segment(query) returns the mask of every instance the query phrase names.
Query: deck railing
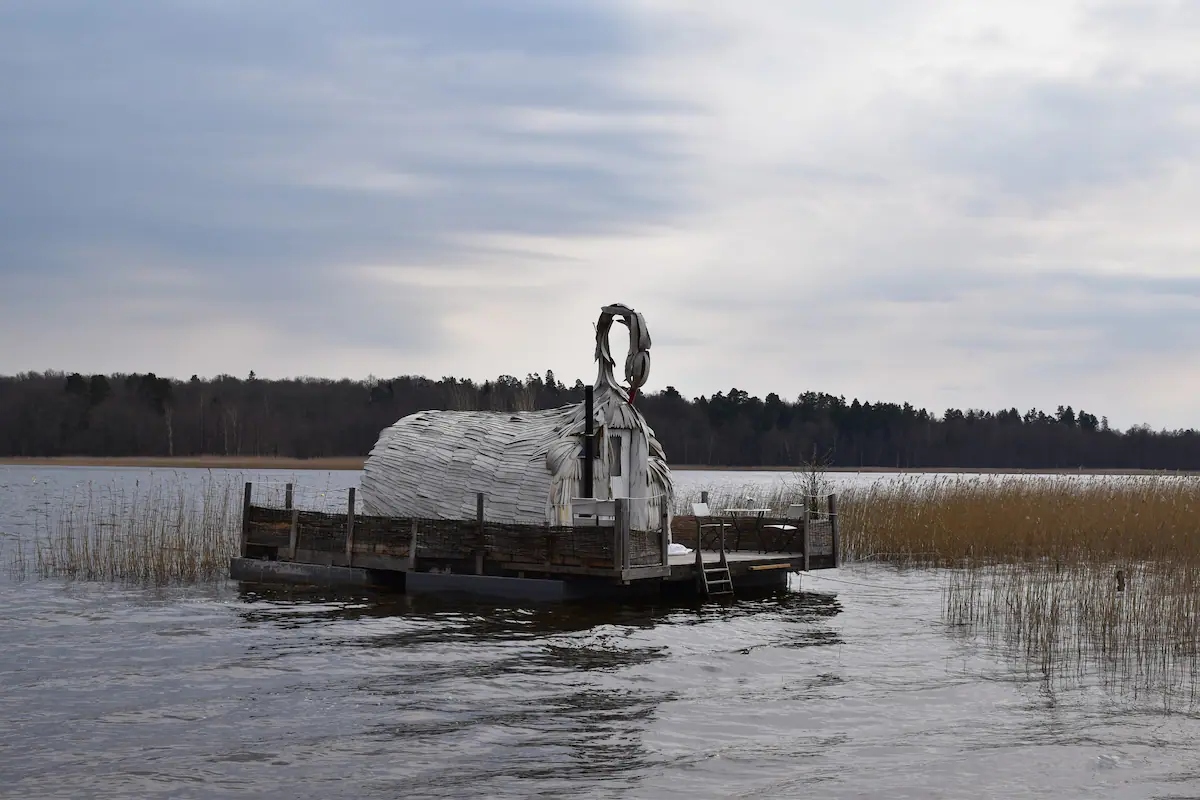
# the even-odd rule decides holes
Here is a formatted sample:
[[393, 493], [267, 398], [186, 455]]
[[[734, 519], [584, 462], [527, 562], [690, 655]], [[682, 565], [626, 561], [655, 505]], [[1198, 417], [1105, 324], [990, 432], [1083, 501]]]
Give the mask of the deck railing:
[[355, 489], [347, 489], [346, 513], [300, 509], [293, 505], [291, 483], [287, 488], [282, 505], [255, 505], [253, 484], [245, 483], [241, 549], [243, 556], [323, 562], [347, 567], [388, 562], [413, 571], [423, 559], [434, 559], [482, 574], [491, 568], [538, 571], [587, 571], [619, 577], [634, 571], [645, 577], [648, 570], [669, 571], [667, 516], [665, 503], [657, 529], [645, 530], [630, 527], [630, 503], [620, 498], [614, 502], [615, 514], [608, 524], [562, 526], [514, 524], [487, 519], [486, 495], [476, 495], [476, 518], [454, 520], [373, 516], [356, 513]]
[[724, 549], [732, 552], [787, 553], [803, 554], [809, 566], [815, 559], [822, 567], [839, 565], [839, 528], [836, 493], [823, 496], [802, 498], [803, 512], [797, 517], [762, 514], [740, 516], [719, 514], [708, 517], [680, 516], [672, 520], [672, 540], [692, 548], [714, 551], [722, 549], [719, 537], [724, 536]]

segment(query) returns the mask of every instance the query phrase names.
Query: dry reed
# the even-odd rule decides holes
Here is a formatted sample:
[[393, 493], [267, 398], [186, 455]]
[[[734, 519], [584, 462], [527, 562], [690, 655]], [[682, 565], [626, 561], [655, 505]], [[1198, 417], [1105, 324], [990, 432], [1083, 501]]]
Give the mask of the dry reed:
[[[866, 561], [944, 569], [944, 621], [968, 634], [982, 634], [1047, 677], [1069, 680], [1098, 676], [1106, 686], [1139, 695], [1157, 694], [1168, 708], [1182, 698], [1190, 706], [1200, 698], [1200, 478], [1189, 476], [1070, 477], [1066, 476], [919, 476], [848, 488], [838, 494], [843, 562]], [[758, 491], [758, 505], [782, 509], [805, 494], [811, 479]], [[727, 488], [712, 490], [715, 504], [737, 505], [755, 490]], [[682, 508], [693, 498], [680, 498]]]
[[[1170, 559], [1200, 565], [1200, 537], [1194, 536], [1200, 521], [1200, 477], [1153, 477], [973, 476], [931, 477], [919, 476], [845, 488], [838, 495], [843, 561], [874, 560], [925, 566], [960, 566], [966, 563], [1012, 563], [1044, 558], [1060, 562]], [[831, 491], [829, 481], [803, 473], [797, 478], [767, 487], [715, 487], [708, 490], [712, 507], [753, 505], [781, 510], [804, 497]], [[677, 498], [676, 513], [690, 513], [690, 504], [700, 498], [694, 493]]]
[[219, 480], [208, 476], [198, 488], [181, 483], [140, 482], [131, 490], [88, 484], [64, 500], [34, 540], [34, 560], [37, 572], [44, 577], [67, 577], [77, 579], [148, 583], [157, 585], [206, 581], [226, 577], [230, 558], [237, 551], [240, 516], [239, 483], [230, 479]]
[[1064, 564], [1072, 562], [1173, 560], [1200, 565], [1200, 538], [1195, 536], [1200, 508], [1200, 478], [1190, 476], [1097, 478], [1049, 477], [962, 477], [884, 481], [843, 493], [840, 505], [844, 547], [850, 560], [871, 559], [935, 566], [1025, 562], [1044, 558]]
[[[32, 570], [41, 576], [151, 584], [194, 583], [227, 579], [230, 559], [238, 553], [244, 481], [240, 474], [217, 476], [209, 472], [198, 483], [174, 473], [137, 481], [133, 488], [91, 483], [79, 486], [52, 504], [46, 518], [38, 522], [31, 542], [16, 539], [9, 561], [9, 574], [19, 578]], [[306, 509], [345, 513], [348, 494], [341, 488], [296, 485], [292, 494], [295, 505]], [[284, 483], [264, 482], [254, 484], [254, 503], [265, 506], [283, 507], [286, 492]]]

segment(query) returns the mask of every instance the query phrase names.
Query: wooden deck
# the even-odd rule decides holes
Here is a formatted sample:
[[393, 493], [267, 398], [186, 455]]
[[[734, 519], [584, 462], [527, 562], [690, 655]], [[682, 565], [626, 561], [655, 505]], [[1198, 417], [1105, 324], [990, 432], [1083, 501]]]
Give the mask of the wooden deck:
[[[489, 521], [481, 498], [475, 520], [453, 520], [376, 517], [354, 513], [353, 493], [349, 498], [347, 514], [334, 514], [290, 508], [254, 506], [251, 484], [247, 484], [244, 504], [241, 554], [231, 565], [231, 575], [242, 580], [404, 586], [408, 589], [441, 583], [458, 587], [500, 588], [515, 597], [512, 581], [525, 581], [543, 597], [547, 581], [592, 591], [607, 586], [621, 591], [670, 585], [707, 591], [705, 576], [697, 566], [696, 554], [667, 555], [669, 537], [664, 524], [651, 531], [634, 530], [619, 514], [613, 525], [566, 527], [503, 524]], [[829, 515], [790, 525], [784, 540], [766, 519], [739, 526], [733, 550], [726, 541], [725, 558], [734, 589], [784, 585], [789, 572], [837, 567], [837, 517]], [[701, 529], [692, 518], [673, 525], [670, 538], [694, 549]], [[721, 551], [704, 547], [700, 552], [707, 572], [721, 563]]]
[[[804, 570], [804, 553], [757, 553], [741, 551], [726, 551], [726, 560], [736, 587], [739, 576], [744, 586], [748, 577], [762, 578], [771, 573], [784, 575]], [[670, 555], [670, 573], [666, 580], [675, 582], [680, 581], [695, 581], [697, 577], [695, 553], [682, 555]], [[702, 551], [701, 556], [706, 567], [720, 564], [720, 553], [716, 551]], [[820, 565], [815, 567], [810, 564], [810, 568], [824, 569], [828, 567], [823, 560]]]

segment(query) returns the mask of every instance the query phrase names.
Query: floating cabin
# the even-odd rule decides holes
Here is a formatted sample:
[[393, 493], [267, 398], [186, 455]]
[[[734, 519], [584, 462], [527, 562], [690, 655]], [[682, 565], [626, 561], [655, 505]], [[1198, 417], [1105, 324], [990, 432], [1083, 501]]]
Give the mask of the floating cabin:
[[[634, 403], [649, 374], [650, 338], [642, 315], [621, 304], [604, 306], [596, 326], [597, 380], [580, 403], [543, 411], [423, 411], [404, 417], [383, 431], [365, 463], [360, 488], [348, 490], [346, 514], [333, 514], [294, 507], [290, 485], [281, 504], [255, 504], [254, 486], [245, 486], [241, 554], [230, 564], [232, 577], [245, 581], [388, 587], [413, 593], [447, 591], [502, 597], [552, 600], [673, 593], [732, 596], [736, 592], [784, 588], [789, 572], [837, 566], [836, 497], [794, 505], [782, 519], [772, 519], [764, 512], [740, 516], [672, 517], [673, 483], [663, 449]], [[626, 386], [616, 381], [608, 337], [615, 320], [628, 328], [630, 345], [625, 364]]]

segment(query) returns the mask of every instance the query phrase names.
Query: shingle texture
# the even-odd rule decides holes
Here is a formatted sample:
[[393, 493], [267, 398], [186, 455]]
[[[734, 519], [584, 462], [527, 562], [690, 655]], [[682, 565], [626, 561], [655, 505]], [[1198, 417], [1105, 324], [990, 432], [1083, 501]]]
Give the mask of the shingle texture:
[[[403, 418], [383, 431], [365, 463], [360, 493], [364, 514], [442, 519], [472, 519], [476, 513], [476, 493], [485, 493], [485, 516], [491, 521], [527, 524], [571, 524], [570, 499], [579, 494], [584, 413], [582, 404], [535, 412], [423, 411]], [[638, 410], [604, 386], [596, 390], [594, 429], [600, 433], [599, 442], [608, 442], [607, 429], [626, 428], [647, 439], [648, 464], [635, 472], [649, 477], [635, 494], [669, 498], [672, 490], [670, 472], [657, 442]], [[610, 457], [609, 447], [602, 447], [594, 467], [598, 497], [607, 497]]]

